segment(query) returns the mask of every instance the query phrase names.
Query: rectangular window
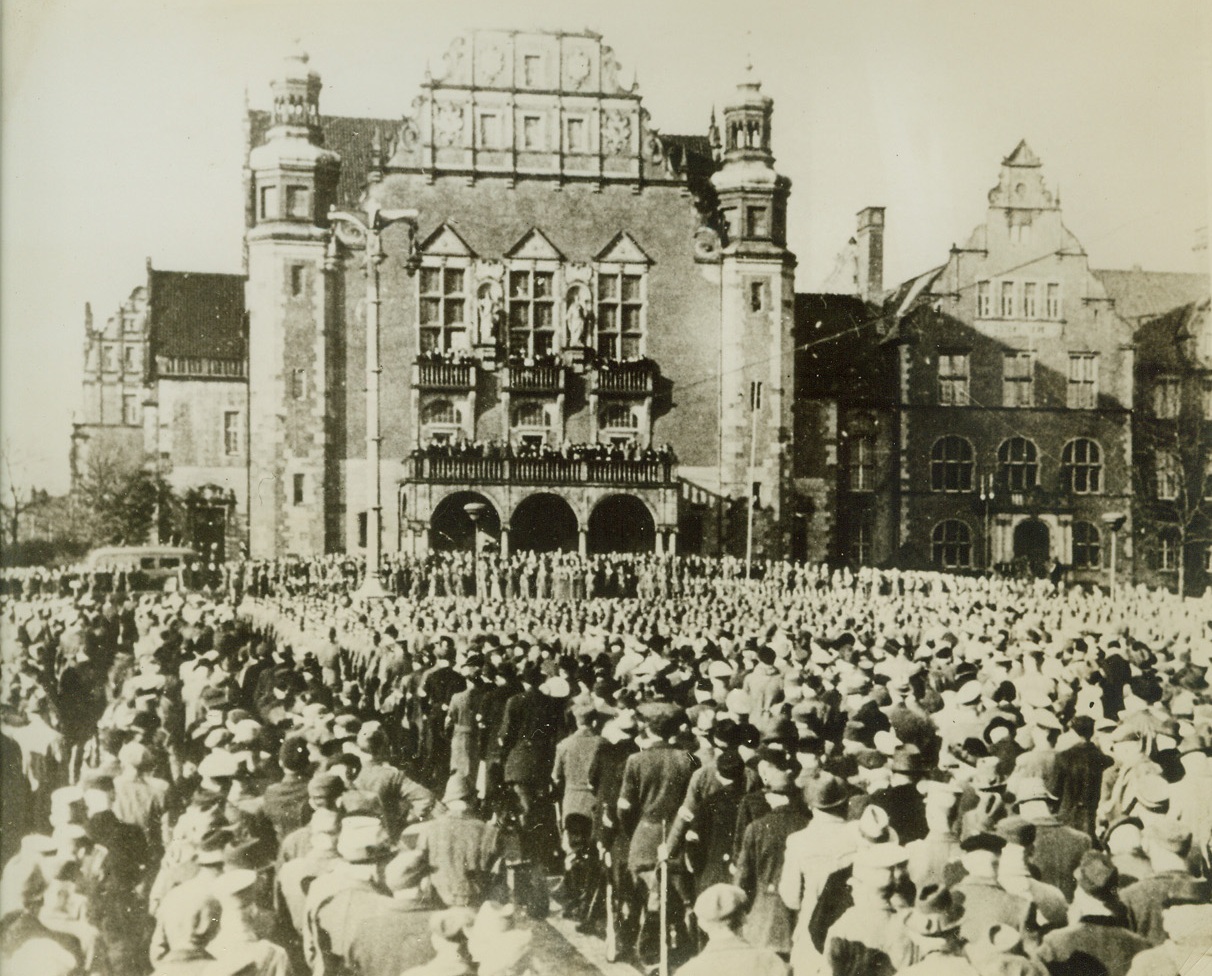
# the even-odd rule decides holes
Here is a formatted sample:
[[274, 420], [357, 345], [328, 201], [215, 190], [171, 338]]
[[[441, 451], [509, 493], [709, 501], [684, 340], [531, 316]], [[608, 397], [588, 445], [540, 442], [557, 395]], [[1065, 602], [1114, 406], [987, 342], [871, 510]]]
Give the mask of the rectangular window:
[[1060, 285], [1057, 283], [1048, 283], [1046, 286], [1046, 302], [1045, 315], [1048, 320], [1059, 320], [1061, 317], [1061, 306]]
[[939, 355], [938, 376], [938, 392], [940, 405], [963, 406], [969, 404], [969, 355], [965, 353], [944, 353]]
[[863, 434], [850, 438], [849, 443], [849, 486], [851, 491], [860, 492], [868, 492], [874, 490], [875, 470], [875, 440], [872, 434]]
[[1204, 420], [1212, 420], [1212, 379], [1204, 379], [1202, 383], [1201, 397], [1202, 401], [1202, 412]]
[[363, 548], [367, 547], [368, 533], [368, 513], [364, 511], [357, 514], [358, 547]]
[[567, 151], [571, 153], [582, 153], [587, 151], [586, 126], [585, 120], [580, 118], [568, 118], [566, 123], [567, 127]]
[[304, 504], [305, 498], [305, 475], [300, 473], [293, 474], [292, 485], [292, 498], [293, 504], [297, 506]]
[[293, 296], [297, 297], [302, 294], [304, 286], [304, 266], [297, 264], [290, 266], [290, 289]]
[[102, 369], [106, 372], [112, 372], [116, 371], [116, 350], [114, 346], [110, 345], [106, 345], [102, 347]]
[[479, 144], [481, 148], [495, 149], [502, 147], [501, 126], [501, 120], [499, 115], [492, 113], [482, 113], [479, 117]]
[[540, 150], [544, 148], [542, 126], [542, 116], [523, 116], [522, 124], [523, 148], [527, 150]]
[[644, 345], [644, 289], [642, 275], [621, 271], [599, 272], [599, 293], [597, 331], [597, 355], [607, 359], [637, 359], [642, 356]]
[[991, 283], [988, 281], [980, 281], [977, 285], [977, 318], [988, 318], [992, 317], [991, 291]]
[[872, 531], [870, 522], [864, 519], [859, 521], [855, 527], [852, 544], [853, 560], [860, 566], [866, 566], [871, 565], [872, 545]]
[[306, 369], [294, 369], [291, 374], [291, 395], [294, 400], [303, 400], [307, 395], [307, 378]]
[[306, 186], [290, 185], [286, 189], [287, 214], [290, 218], [301, 219], [310, 219], [310, 195], [309, 190]]
[[764, 283], [760, 281], [755, 281], [750, 283], [750, 310], [754, 312], [762, 311], [765, 306], [764, 299]]
[[1093, 353], [1069, 353], [1069, 373], [1067, 391], [1067, 406], [1071, 409], [1092, 409], [1096, 407], [1098, 391], [1098, 355]]
[[1173, 501], [1178, 497], [1180, 488], [1181, 470], [1178, 458], [1170, 451], [1158, 451], [1155, 455], [1156, 485], [1156, 495], [1159, 500], [1166, 501]]
[[509, 351], [511, 355], [527, 358], [547, 355], [552, 351], [554, 340], [554, 273], [549, 271], [514, 270], [509, 273]]
[[448, 352], [463, 345], [466, 331], [467, 298], [466, 291], [466, 269], [449, 267], [441, 268], [421, 268], [419, 287], [420, 291], [420, 352]]
[[524, 84], [528, 87], [539, 87], [542, 82], [542, 58], [538, 55], [524, 55], [523, 62], [523, 70]]
[[279, 218], [278, 207], [278, 190], [276, 186], [266, 186], [261, 188], [260, 193], [260, 218], [270, 220]]
[[1015, 315], [1015, 283], [1012, 281], [1004, 281], [1000, 283], [999, 293], [1000, 299], [1000, 316], [1003, 318], [1013, 318]]
[[123, 423], [127, 425], [134, 425], [139, 422], [138, 409], [138, 397], [134, 394], [125, 394], [122, 399], [122, 413]]
[[1023, 285], [1023, 303], [1022, 314], [1024, 318], [1033, 319], [1037, 317], [1037, 284], [1033, 282], [1025, 282]]
[[1010, 407], [1030, 407], [1034, 405], [1034, 355], [1030, 352], [1011, 352], [1004, 355], [1003, 405]]
[[240, 411], [225, 411], [223, 421], [223, 434], [224, 452], [226, 456], [231, 457], [239, 456], [241, 452]]
[[1176, 376], [1161, 376], [1156, 379], [1153, 394], [1154, 413], [1157, 418], [1164, 419], [1173, 419], [1179, 416], [1181, 401], [1181, 379]]
[[764, 238], [769, 236], [768, 210], [764, 207], [757, 207], [751, 206], [746, 209], [746, 236], [752, 238]]

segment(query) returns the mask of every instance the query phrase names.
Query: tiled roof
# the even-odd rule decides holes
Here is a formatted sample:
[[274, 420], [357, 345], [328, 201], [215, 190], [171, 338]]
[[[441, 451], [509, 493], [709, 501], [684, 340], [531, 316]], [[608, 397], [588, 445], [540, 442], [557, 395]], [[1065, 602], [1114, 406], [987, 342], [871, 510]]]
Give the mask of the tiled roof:
[[244, 277], [240, 275], [149, 270], [149, 327], [151, 356], [240, 360], [246, 356], [244, 318]]
[[1109, 296], [1115, 300], [1117, 313], [1125, 319], [1138, 321], [1165, 313], [1181, 305], [1189, 304], [1209, 294], [1209, 276], [1195, 273], [1153, 272], [1134, 270], [1095, 270], [1094, 274], [1101, 280]]
[[[341, 159], [337, 193], [338, 205], [353, 207], [359, 203], [367, 183], [373, 134], [376, 127], [380, 129], [385, 141], [400, 126], [400, 120], [330, 116], [321, 116], [321, 128], [325, 147], [337, 153]], [[249, 113], [250, 129], [250, 148], [254, 148], [264, 143], [270, 124], [270, 112], [252, 109]]]
[[1163, 372], [1192, 367], [1192, 363], [1186, 359], [1183, 349], [1183, 342], [1201, 317], [1209, 315], [1209, 302], [1206, 298], [1203, 302], [1193, 302], [1174, 308], [1162, 315], [1144, 322], [1135, 332], [1136, 362], [1137, 368], [1150, 372]]

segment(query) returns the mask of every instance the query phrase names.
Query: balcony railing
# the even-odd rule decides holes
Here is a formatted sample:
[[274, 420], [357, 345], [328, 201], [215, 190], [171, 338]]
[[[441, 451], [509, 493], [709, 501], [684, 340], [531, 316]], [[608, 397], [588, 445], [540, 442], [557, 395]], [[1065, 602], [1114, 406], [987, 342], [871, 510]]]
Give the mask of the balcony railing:
[[187, 377], [196, 378], [211, 377], [229, 379], [244, 379], [247, 373], [245, 360], [178, 357], [156, 356], [155, 361], [157, 375], [162, 376]]
[[505, 382], [506, 388], [514, 392], [549, 393], [560, 393], [564, 386], [564, 370], [562, 366], [546, 364], [533, 364], [515, 363], [510, 363], [506, 371]]
[[468, 361], [422, 360], [414, 362], [414, 386], [419, 389], [432, 389], [465, 390], [473, 388], [475, 384], [474, 362]]
[[675, 485], [677, 480], [677, 463], [670, 460], [596, 459], [493, 457], [415, 456], [408, 459], [410, 481], [463, 484], [569, 485], [605, 485], [625, 487], [667, 487]]
[[593, 379], [595, 393], [607, 395], [651, 396], [653, 392], [657, 369], [655, 363], [647, 361], [613, 363], [608, 366], [600, 366], [594, 370]]

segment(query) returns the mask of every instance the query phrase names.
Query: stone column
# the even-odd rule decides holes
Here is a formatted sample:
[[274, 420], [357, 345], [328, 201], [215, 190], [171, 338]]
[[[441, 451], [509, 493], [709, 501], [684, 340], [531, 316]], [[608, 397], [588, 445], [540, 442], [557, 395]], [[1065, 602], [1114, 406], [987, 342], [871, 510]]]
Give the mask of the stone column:
[[588, 555], [587, 548], [587, 529], [584, 527], [578, 527], [578, 552], [580, 556], [584, 558]]
[[509, 536], [510, 528], [507, 523], [501, 525], [500, 534], [500, 553], [503, 558], [510, 556]]

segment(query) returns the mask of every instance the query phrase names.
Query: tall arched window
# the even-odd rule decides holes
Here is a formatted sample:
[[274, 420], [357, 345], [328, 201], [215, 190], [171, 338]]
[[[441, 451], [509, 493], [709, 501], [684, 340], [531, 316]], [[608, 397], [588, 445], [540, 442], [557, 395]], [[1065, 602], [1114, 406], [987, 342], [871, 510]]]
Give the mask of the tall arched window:
[[933, 491], [954, 492], [967, 492], [972, 490], [974, 462], [972, 444], [962, 437], [951, 435], [938, 439], [932, 448], [931, 461], [931, 485]]
[[630, 405], [616, 403], [606, 405], [601, 412], [601, 428], [606, 429], [619, 429], [634, 430], [638, 425], [635, 413]]
[[1034, 488], [1038, 482], [1038, 453], [1035, 445], [1025, 438], [1015, 437], [1003, 442], [998, 451], [999, 469], [999, 478], [1002, 487], [1010, 491], [1024, 491]]
[[932, 535], [932, 551], [933, 563], [940, 568], [969, 568], [972, 564], [972, 551], [971, 532], [967, 524], [959, 520], [945, 520], [934, 527]]
[[1075, 521], [1072, 525], [1072, 563], [1075, 568], [1098, 569], [1101, 565], [1101, 539], [1099, 529], [1092, 523], [1085, 521]]
[[1101, 449], [1096, 441], [1084, 437], [1069, 442], [1063, 449], [1062, 463], [1068, 483], [1069, 490], [1077, 494], [1096, 494], [1102, 491], [1101, 470], [1102, 472]]

